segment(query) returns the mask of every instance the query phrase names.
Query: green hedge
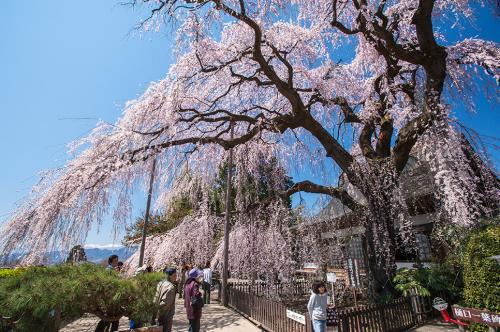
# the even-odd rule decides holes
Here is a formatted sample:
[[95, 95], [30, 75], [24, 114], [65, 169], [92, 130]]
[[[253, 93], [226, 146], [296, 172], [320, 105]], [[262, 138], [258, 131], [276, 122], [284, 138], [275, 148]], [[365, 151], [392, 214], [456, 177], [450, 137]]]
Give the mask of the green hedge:
[[6, 268], [1, 268], [0, 271], [0, 279], [17, 275], [23, 272], [23, 269], [18, 268], [14, 269]]
[[[496, 312], [500, 312], [500, 266], [498, 262], [490, 257], [500, 254], [500, 226], [496, 225], [487, 228], [471, 235], [466, 247], [465, 253], [463, 258], [464, 274], [464, 305], [470, 307], [481, 309], [485, 309]], [[484, 330], [478, 326], [473, 328], [477, 331]]]
[[79, 318], [85, 313], [95, 314], [101, 318], [114, 318], [124, 316], [137, 320], [148, 321], [156, 310], [153, 300], [157, 284], [164, 276], [159, 273], [143, 274], [133, 278], [127, 279], [122, 278], [115, 272], [90, 263], [80, 265], [63, 264], [49, 267], [31, 267], [26, 269], [20, 274], [0, 279], [0, 315], [18, 320], [15, 331], [56, 331], [57, 321], [71, 321]]

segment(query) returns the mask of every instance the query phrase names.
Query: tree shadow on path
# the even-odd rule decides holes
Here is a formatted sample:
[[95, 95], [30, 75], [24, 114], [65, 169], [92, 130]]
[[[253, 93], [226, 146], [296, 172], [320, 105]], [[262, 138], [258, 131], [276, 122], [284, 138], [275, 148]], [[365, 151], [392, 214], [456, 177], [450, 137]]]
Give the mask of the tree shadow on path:
[[[232, 310], [225, 308], [216, 303], [209, 304], [204, 306], [201, 321], [201, 332], [257, 332], [262, 331], [246, 319]], [[183, 302], [179, 301], [176, 304], [176, 313], [174, 317], [173, 331], [178, 332], [184, 332], [188, 331], [188, 322]]]

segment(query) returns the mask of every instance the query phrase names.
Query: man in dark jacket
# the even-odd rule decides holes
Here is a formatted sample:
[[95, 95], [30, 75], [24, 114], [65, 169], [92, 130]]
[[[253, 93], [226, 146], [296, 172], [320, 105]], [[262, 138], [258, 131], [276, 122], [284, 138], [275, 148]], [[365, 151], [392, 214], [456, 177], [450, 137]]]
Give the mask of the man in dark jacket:
[[184, 305], [186, 309], [187, 315], [189, 322], [189, 332], [199, 332], [200, 330], [202, 310], [203, 302], [202, 295], [199, 289], [200, 283], [204, 282], [203, 281], [203, 271], [194, 268], [189, 271], [189, 277], [186, 282], [184, 289]]

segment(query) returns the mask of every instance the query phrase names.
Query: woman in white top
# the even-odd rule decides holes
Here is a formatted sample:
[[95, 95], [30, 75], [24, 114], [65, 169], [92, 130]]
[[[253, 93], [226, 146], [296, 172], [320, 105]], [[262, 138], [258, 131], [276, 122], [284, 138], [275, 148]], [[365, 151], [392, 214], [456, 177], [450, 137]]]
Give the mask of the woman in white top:
[[317, 281], [313, 283], [310, 297], [307, 308], [312, 321], [313, 327], [314, 332], [326, 332], [327, 308], [327, 301], [328, 299], [326, 285], [321, 281]]

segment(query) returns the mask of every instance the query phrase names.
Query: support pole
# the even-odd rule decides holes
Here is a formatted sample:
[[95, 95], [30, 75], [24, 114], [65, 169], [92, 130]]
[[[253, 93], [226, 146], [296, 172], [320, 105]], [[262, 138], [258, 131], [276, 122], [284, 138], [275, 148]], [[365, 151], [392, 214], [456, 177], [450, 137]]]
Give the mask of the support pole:
[[146, 237], [147, 233], [147, 229], [149, 221], [150, 213], [150, 209], [152, 194], [154, 179], [156, 164], [156, 158], [153, 159], [153, 160], [151, 172], [150, 177], [149, 187], [147, 201], [145, 216], [143, 229], [142, 234], [142, 238], [140, 250], [139, 261], [139, 267], [141, 267], [144, 263], [144, 256]]
[[[230, 147], [229, 152], [228, 169], [227, 173], [226, 204], [225, 213], [224, 236], [223, 266], [222, 277], [222, 298], [222, 305], [227, 306], [228, 304], [228, 266], [229, 244], [230, 221], [231, 203], [231, 185], [233, 162], [233, 149]], [[230, 127], [230, 139], [233, 140], [234, 134], [234, 124], [231, 120]]]

